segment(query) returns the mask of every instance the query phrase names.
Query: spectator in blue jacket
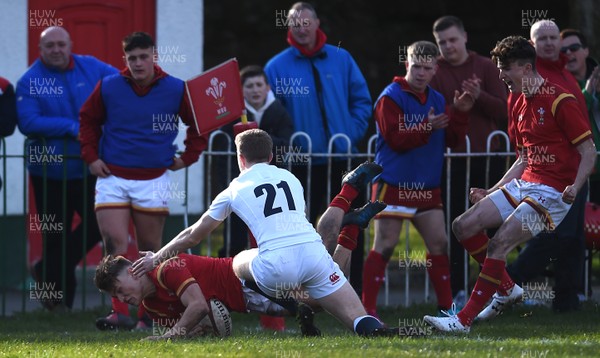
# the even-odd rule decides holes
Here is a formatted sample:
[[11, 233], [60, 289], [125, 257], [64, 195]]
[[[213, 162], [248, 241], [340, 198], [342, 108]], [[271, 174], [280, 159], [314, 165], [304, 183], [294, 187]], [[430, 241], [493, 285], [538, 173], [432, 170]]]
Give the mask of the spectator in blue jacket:
[[[38, 215], [29, 218], [37, 223], [45, 242], [45, 253], [32, 269], [32, 274], [38, 282], [43, 281], [46, 286], [62, 294], [47, 295], [43, 297], [62, 297], [62, 300], [51, 300], [41, 302], [48, 309], [53, 309], [62, 303], [70, 309], [73, 304], [76, 284], [75, 267], [86, 252], [97, 244], [101, 239], [94, 213], [95, 176], [91, 176], [80, 157], [81, 153], [78, 140], [79, 126], [79, 110], [102, 77], [118, 72], [115, 68], [93, 57], [71, 54], [72, 44], [69, 33], [61, 27], [49, 27], [41, 33], [39, 45], [40, 56], [18, 81], [16, 91], [19, 130], [28, 137], [26, 149], [27, 165], [33, 187]], [[85, 233], [83, 222], [72, 229], [72, 220], [75, 212], [87, 222]], [[63, 231], [67, 232], [63, 249]], [[62, 216], [64, 205], [66, 215]], [[83, 198], [87, 198], [85, 208]]]
[[[327, 153], [329, 140], [336, 134], [343, 134], [349, 137], [353, 153], [357, 151], [357, 144], [364, 137], [372, 111], [372, 103], [366, 82], [359, 68], [349, 52], [338, 46], [326, 44], [327, 38], [324, 32], [319, 28], [320, 22], [314, 7], [305, 2], [296, 2], [290, 9], [286, 22], [288, 29], [287, 41], [290, 46], [269, 60], [264, 68], [274, 93], [293, 118], [295, 131], [306, 132], [310, 138], [313, 153]], [[331, 193], [337, 193], [342, 172], [349, 169], [346, 158], [334, 158], [330, 178], [327, 169], [327, 158], [313, 155], [311, 163], [311, 184], [307, 184], [308, 170], [308, 156], [297, 155], [297, 150], [308, 151], [308, 141], [302, 138], [294, 141], [293, 146], [287, 149], [294, 155], [289, 156], [294, 174], [301, 180], [303, 187], [307, 188], [310, 222], [316, 222], [317, 214], [323, 212], [331, 198], [327, 197], [327, 183], [331, 182]], [[345, 153], [347, 149], [347, 141], [338, 139], [334, 144], [333, 153]], [[360, 275], [362, 263], [353, 261], [352, 275]], [[362, 257], [362, 250], [354, 250], [353, 257]], [[360, 283], [352, 280], [352, 285], [360, 292]], [[358, 247], [363, 248], [361, 235]], [[364, 204], [357, 201], [356, 205]]]
[[[9, 81], [2, 77], [0, 77], [0, 138], [7, 137], [13, 133], [17, 123], [15, 95], [13, 87]], [[2, 189], [2, 179], [0, 176], [0, 189]]]
[[[372, 110], [372, 103], [365, 79], [351, 55], [345, 50], [336, 46], [326, 44], [327, 37], [319, 27], [320, 22], [314, 9], [310, 4], [300, 2], [293, 5], [289, 13], [288, 21], [290, 25], [287, 40], [290, 46], [272, 58], [264, 68], [275, 95], [283, 104], [293, 119], [295, 130], [306, 132], [311, 140], [313, 153], [326, 153], [329, 141], [334, 134], [341, 133], [346, 135], [351, 139], [352, 148], [356, 153], [356, 145], [364, 136]], [[315, 195], [317, 188], [313, 186], [312, 197], [324, 202], [316, 207], [312, 201], [310, 210], [313, 216], [320, 212], [328, 199], [323, 195]], [[318, 168], [326, 163], [326, 158], [316, 157], [312, 159], [314, 173], [325, 177], [327, 171]], [[343, 141], [335, 141], [335, 152], [346, 152], [346, 143]], [[298, 142], [305, 150], [307, 146], [306, 141], [302, 140]]]

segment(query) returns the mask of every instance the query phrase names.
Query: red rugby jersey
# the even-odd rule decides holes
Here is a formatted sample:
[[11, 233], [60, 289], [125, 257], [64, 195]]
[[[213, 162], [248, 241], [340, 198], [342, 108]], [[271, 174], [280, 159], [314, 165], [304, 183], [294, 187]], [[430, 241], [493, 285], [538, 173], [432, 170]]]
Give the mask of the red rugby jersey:
[[527, 165], [521, 179], [531, 182], [544, 184], [552, 187], [562, 193], [566, 186], [574, 183], [581, 157], [576, 146], [592, 136], [589, 123], [581, 112], [580, 107], [574, 96], [559, 86], [551, 82], [546, 81], [531, 98], [521, 93], [508, 113], [511, 121], [517, 125], [514, 132], [516, 145], [520, 149], [524, 147], [527, 149]]
[[233, 258], [215, 258], [184, 254], [179, 255], [162, 263], [148, 274], [156, 288], [156, 294], [141, 301], [152, 319], [179, 319], [186, 308], [180, 301], [180, 297], [187, 287], [194, 283], [199, 285], [206, 300], [215, 298], [223, 302], [230, 311], [241, 312], [247, 312], [246, 305], [243, 294], [241, 282], [235, 275], [232, 268]]

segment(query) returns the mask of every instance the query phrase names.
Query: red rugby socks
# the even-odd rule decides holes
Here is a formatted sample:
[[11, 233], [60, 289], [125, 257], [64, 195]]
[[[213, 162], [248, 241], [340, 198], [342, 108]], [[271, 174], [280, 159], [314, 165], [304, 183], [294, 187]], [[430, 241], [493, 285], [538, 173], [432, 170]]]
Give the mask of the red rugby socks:
[[342, 188], [338, 194], [334, 198], [329, 205], [331, 207], [337, 207], [342, 209], [346, 214], [350, 210], [351, 202], [358, 196], [359, 192], [357, 189], [347, 184], [343, 184]]
[[362, 297], [363, 305], [368, 314], [376, 314], [376, 306], [379, 289], [385, 278], [385, 271], [388, 261], [384, 259], [382, 255], [375, 251], [371, 250], [365, 262], [363, 273], [363, 288]]
[[481, 312], [488, 301], [496, 291], [500, 285], [502, 276], [505, 269], [505, 261], [490, 258], [486, 258], [482, 269], [469, 300], [465, 306], [457, 315], [461, 323], [466, 326], [470, 326], [477, 315]]
[[[472, 237], [467, 239], [460, 242], [465, 249], [466, 249], [470, 256], [474, 258], [478, 263], [483, 264], [487, 254], [487, 250], [489, 239], [484, 232], [480, 232]], [[502, 276], [500, 285], [497, 292], [501, 295], [508, 295], [507, 291], [511, 289], [515, 284], [507, 272], [504, 269]]]
[[439, 308], [447, 310], [451, 308], [453, 300], [450, 282], [450, 269], [448, 255], [435, 255], [427, 254], [427, 270], [431, 282], [436, 293]]
[[350, 224], [343, 227], [338, 237], [337, 243], [342, 246], [352, 251], [357, 247], [357, 240], [360, 230], [358, 226], [354, 224]]

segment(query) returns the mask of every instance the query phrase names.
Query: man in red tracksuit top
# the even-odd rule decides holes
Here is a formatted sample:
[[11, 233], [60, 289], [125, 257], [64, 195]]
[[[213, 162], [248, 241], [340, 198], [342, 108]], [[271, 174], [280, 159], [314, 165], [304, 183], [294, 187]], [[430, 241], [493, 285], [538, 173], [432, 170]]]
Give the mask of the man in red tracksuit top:
[[[168, 200], [171, 188], [167, 169], [174, 171], [195, 163], [207, 144], [206, 138], [198, 134], [193, 124], [193, 118], [190, 105], [184, 93], [184, 82], [167, 74], [155, 64], [154, 41], [147, 33], [135, 32], [124, 38], [123, 45], [127, 67], [118, 74], [106, 77], [100, 81], [80, 111], [80, 130], [82, 157], [88, 163], [91, 173], [98, 176], [95, 199], [96, 218], [104, 241], [107, 254], [123, 255], [127, 252], [130, 216], [133, 220], [139, 249], [156, 251], [160, 248], [165, 219], [168, 214]], [[128, 305], [113, 299], [113, 312], [106, 317], [99, 318], [96, 323], [99, 329], [133, 328], [135, 323], [129, 316]], [[176, 148], [174, 142], [179, 130], [179, 116], [188, 126], [184, 153], [179, 157], [175, 156]], [[138, 328], [147, 328], [151, 322], [147, 319], [138, 321]], [[137, 316], [143, 318], [143, 309]]]
[[[398, 77], [382, 92], [375, 106], [375, 115], [378, 135], [375, 162], [384, 168], [373, 185], [373, 198], [385, 202], [389, 206], [375, 217], [375, 235], [373, 249], [368, 256], [363, 274], [363, 303], [368, 313], [375, 314], [377, 295], [384, 277], [385, 268], [398, 242], [403, 220], [410, 219], [423, 237], [427, 248], [426, 267], [437, 296], [439, 310], [449, 310], [452, 304], [449, 263], [447, 253], [447, 242], [440, 190], [440, 185], [444, 153], [447, 146], [454, 147], [463, 143], [468, 125], [468, 112], [473, 104], [473, 97], [465, 91], [459, 98], [459, 92], [455, 91], [452, 105], [447, 107], [443, 96], [428, 85], [437, 70], [438, 49], [432, 42], [420, 41], [409, 46], [406, 78]], [[402, 263], [417, 261], [407, 253], [401, 257]]]

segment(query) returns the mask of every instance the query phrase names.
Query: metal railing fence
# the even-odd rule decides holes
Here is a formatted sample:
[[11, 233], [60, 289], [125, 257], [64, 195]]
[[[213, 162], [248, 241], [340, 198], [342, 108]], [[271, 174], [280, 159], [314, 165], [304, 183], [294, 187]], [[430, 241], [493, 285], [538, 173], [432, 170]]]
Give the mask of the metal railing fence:
[[[27, 297], [31, 294], [25, 284], [31, 281], [26, 266], [28, 262], [28, 237], [31, 233], [30, 227], [25, 227], [14, 237], [9, 238], [5, 228], [1, 229], [0, 246], [0, 265], [1, 316], [7, 315], [7, 302], [9, 297], [14, 300], [16, 296], [8, 292], [20, 292], [20, 308], [15, 311], [25, 311], [32, 306]], [[450, 190], [459, 185], [464, 185], [464, 190], [468, 192], [471, 181], [471, 159], [481, 157], [486, 158], [486, 171], [477, 175], [484, 175], [487, 187], [491, 186], [489, 174], [494, 156], [504, 158], [504, 169], [509, 168], [515, 153], [511, 151], [507, 133], [495, 130], [487, 139], [487, 152], [473, 153], [467, 136], [466, 152], [457, 153], [447, 149], [445, 154], [446, 174], [446, 202], [451, 203]], [[291, 138], [289, 148], [294, 149], [293, 143], [299, 138], [303, 138], [307, 144], [302, 152], [294, 150], [282, 151], [281, 164], [289, 169], [295, 164], [293, 155], [301, 155], [303, 162], [307, 169], [305, 196], [310, 198], [312, 186], [324, 183], [311, 183], [311, 165], [314, 158], [326, 158], [328, 171], [327, 196], [331, 198], [331, 180], [340, 180], [331, 177], [333, 161], [340, 158], [346, 161], [346, 169], [351, 171], [352, 159], [373, 160], [375, 155], [376, 134], [369, 138], [366, 152], [352, 153], [350, 140], [346, 135], [336, 134], [330, 139], [327, 153], [313, 153], [311, 139], [305, 132], [295, 132]], [[1, 197], [3, 201], [2, 216], [5, 225], [19, 217], [24, 218], [26, 223], [31, 220], [27, 203], [29, 202], [28, 177], [26, 168], [28, 141], [26, 141], [23, 154], [7, 155], [5, 142], [3, 138], [0, 156], [4, 184]], [[223, 187], [232, 180], [233, 167], [238, 165], [232, 147], [232, 140], [225, 132], [215, 131], [210, 136], [207, 150], [203, 154], [205, 161], [205, 209], [216, 194], [216, 187]], [[16, 204], [8, 202], [8, 189], [13, 187], [10, 180], [21, 181], [23, 185], [22, 196], [23, 209], [17, 214], [14, 209], [9, 215], [9, 207]], [[451, 172], [453, 159], [466, 158], [466, 181], [462, 183], [451, 183]], [[404, 305], [410, 305], [412, 276], [419, 277], [414, 269], [406, 267], [404, 274]], [[85, 299], [90, 292], [97, 293], [96, 289], [91, 282], [84, 281], [79, 283], [82, 293], [80, 306], [84, 309], [90, 308]], [[70, 160], [79, 160], [78, 156], [63, 155], [62, 159], [63, 173], [63, 203], [66, 203], [67, 170], [66, 163]], [[189, 209], [188, 196], [184, 195], [184, 205], [183, 222], [185, 228], [189, 225]], [[22, 161], [18, 166], [22, 168], [21, 177], [15, 172], [8, 172], [8, 161]], [[423, 286], [423, 300], [428, 301], [430, 293], [428, 276], [425, 270]], [[409, 225], [405, 225], [404, 233], [404, 250], [408, 253], [411, 249], [409, 241], [410, 234]], [[492, 151], [490, 148], [495, 137], [503, 139], [505, 143], [501, 151]], [[19, 262], [22, 267], [12, 267], [9, 263], [15, 252], [23, 256]], [[365, 230], [365, 252], [369, 252], [372, 244], [370, 230]], [[87, 217], [85, 213], [81, 219], [84, 226], [82, 239], [86, 242], [88, 220], [96, 219]], [[467, 276], [469, 260], [465, 260], [464, 290], [469, 293], [469, 280]], [[213, 256], [213, 239], [208, 238], [204, 255]], [[387, 278], [384, 287], [385, 303], [389, 305], [390, 283]], [[345, 153], [334, 153], [334, 143], [344, 143]], [[42, 229], [42, 259], [46, 253], [46, 234]], [[82, 277], [86, 277], [87, 270], [86, 253], [83, 252]], [[83, 195], [81, 199], [84, 207], [92, 204], [94, 199]], [[62, 233], [63, 259], [65, 256], [65, 245], [68, 227]], [[224, 242], [229, 246], [231, 230], [225, 230]], [[46, 206], [47, 188], [44, 184], [44, 202], [40, 211], [45, 212]], [[187, 193], [189, 176], [186, 167], [184, 189]], [[47, 167], [51, 162], [42, 163], [45, 183]], [[66, 265], [63, 260], [62, 267], [62, 278], [65, 283]], [[446, 232], [450, 234], [450, 220], [446, 220]], [[464, 200], [465, 211], [470, 205], [467, 196]], [[365, 199], [369, 200], [371, 192], [370, 187], [365, 194]], [[446, 205], [446, 218], [450, 217], [449, 205]], [[307, 200], [307, 216], [310, 211], [310, 200]], [[66, 208], [63, 204], [63, 217], [66, 221]], [[83, 166], [83, 174], [87, 173], [87, 167]], [[221, 148], [215, 143], [221, 139]], [[42, 280], [47, 276], [44, 269]], [[88, 175], [83, 175], [84, 183]], [[228, 219], [225, 225], [231, 225]]]

